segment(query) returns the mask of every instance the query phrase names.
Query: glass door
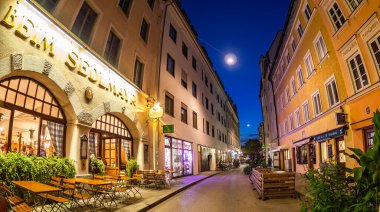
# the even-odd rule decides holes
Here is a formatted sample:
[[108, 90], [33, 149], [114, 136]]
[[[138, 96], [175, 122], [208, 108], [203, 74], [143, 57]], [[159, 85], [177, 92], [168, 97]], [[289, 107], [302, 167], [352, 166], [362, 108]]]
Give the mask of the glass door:
[[104, 142], [104, 161], [106, 166], [113, 167], [118, 167], [118, 147], [119, 139], [117, 138], [105, 138], [103, 144]]

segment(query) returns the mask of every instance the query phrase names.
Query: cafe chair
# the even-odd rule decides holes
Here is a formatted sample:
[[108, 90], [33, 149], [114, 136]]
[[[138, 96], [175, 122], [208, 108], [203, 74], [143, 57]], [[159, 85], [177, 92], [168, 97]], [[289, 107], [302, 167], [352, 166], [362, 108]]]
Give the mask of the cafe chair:
[[[63, 194], [67, 196], [72, 202], [72, 204], [76, 205], [82, 208], [83, 210], [83, 206], [79, 203], [82, 201], [85, 206], [92, 206], [90, 203], [90, 201], [92, 197], [89, 193], [87, 193], [83, 187], [76, 184], [75, 180], [67, 179], [63, 179], [63, 181], [62, 185], [64, 189], [64, 190]], [[73, 207], [73, 205], [70, 206]]]
[[6, 203], [8, 208], [10, 211], [19, 212], [28, 212], [33, 210], [33, 208], [26, 203], [25, 204], [24, 200], [17, 196], [12, 193], [8, 186], [4, 185], [6, 184], [2, 182], [0, 182], [0, 199], [5, 200]]

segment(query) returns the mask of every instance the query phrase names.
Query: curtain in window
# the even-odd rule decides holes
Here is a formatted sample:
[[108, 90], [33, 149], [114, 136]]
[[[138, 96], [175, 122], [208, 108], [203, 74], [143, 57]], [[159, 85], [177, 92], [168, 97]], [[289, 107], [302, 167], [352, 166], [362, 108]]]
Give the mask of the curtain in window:
[[130, 150], [130, 144], [128, 140], [123, 139], [122, 141], [125, 154], [125, 156], [126, 160], [127, 160], [131, 159]]
[[90, 132], [89, 137], [89, 147], [90, 157], [93, 153], [95, 157], [97, 157], [95, 149], [95, 134], [92, 132]]
[[61, 124], [49, 121], [47, 121], [49, 133], [52, 140], [56, 155], [61, 156], [63, 156], [63, 138], [64, 126]]

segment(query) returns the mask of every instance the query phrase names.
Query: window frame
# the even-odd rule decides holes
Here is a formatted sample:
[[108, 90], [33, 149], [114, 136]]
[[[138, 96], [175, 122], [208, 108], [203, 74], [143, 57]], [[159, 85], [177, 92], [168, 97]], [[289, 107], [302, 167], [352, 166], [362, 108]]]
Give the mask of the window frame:
[[[135, 61], [135, 65], [133, 79], [134, 84], [141, 89], [142, 89], [143, 85], [143, 80], [145, 64], [138, 58], [136, 58]], [[140, 68], [138, 72], [137, 71], [137, 68], [138, 64]], [[140, 81], [137, 81], [137, 76], [138, 78]], [[137, 72], [138, 73], [138, 77], [137, 74]]]
[[[323, 112], [322, 102], [321, 97], [319, 90], [315, 91], [311, 96], [312, 98], [312, 102], [314, 111], [314, 116], [316, 117], [322, 114]], [[315, 99], [318, 95], [317, 102], [317, 103], [320, 102], [318, 103], [320, 104], [316, 105]]]
[[[347, 65], [350, 72], [351, 80], [354, 90], [354, 91], [359, 92], [365, 89], [371, 85], [371, 84], [367, 69], [361, 53], [358, 51], [356, 51], [356, 52], [346, 59]], [[355, 60], [356, 70], [357, 70], [360, 78], [360, 82], [362, 87], [359, 90], [357, 87], [356, 82], [354, 78], [353, 70], [351, 66], [351, 60]], [[368, 82], [367, 85], [364, 85], [363, 83], [362, 76], [359, 72], [360, 72], [358, 63], [357, 62], [355, 58], [359, 55], [360, 58], [363, 66], [364, 68], [365, 74]]]
[[[175, 78], [175, 61], [173, 57], [168, 53], [167, 54], [167, 61], [166, 68], [167, 72]], [[169, 61], [172, 61], [173, 66], [173, 70], [169, 70], [170, 66], [169, 68]]]
[[[325, 86], [327, 98], [329, 103], [329, 107], [332, 108], [340, 103], [340, 100], [339, 91], [335, 77], [336, 76], [332, 76], [325, 82]], [[331, 85], [332, 87], [334, 83], [336, 91], [332, 93], [332, 98], [334, 98], [334, 102], [333, 104], [330, 98], [329, 90], [328, 86]], [[337, 97], [337, 102], [336, 100]], [[338, 96], [335, 96], [336, 95]]]
[[[347, 20], [340, 6], [337, 1], [334, 1], [327, 9], [327, 13], [330, 20], [335, 30], [336, 31], [340, 30], [344, 25], [347, 21]], [[334, 20], [331, 14], [330, 13], [331, 9], [333, 8], [335, 4], [336, 4], [339, 10], [343, 17], [344, 21], [343, 23], [340, 16], [339, 18], [337, 13], [338, 12], [334, 10], [334, 15], [336, 15], [337, 19], [335, 19], [339, 22], [340, 26], [337, 26], [337, 22], [334, 22]]]
[[[308, 50], [304, 57], [304, 62], [308, 75], [309, 78], [315, 71], [317, 69], [315, 68], [312, 56], [310, 52], [310, 50]], [[310, 63], [307, 62], [308, 60], [309, 59], [310, 59]], [[311, 73], [309, 69], [313, 69], [311, 71]], [[311, 66], [310, 68], [309, 63]]]
[[187, 107], [188, 109], [187, 105], [186, 105], [183, 103], [181, 103], [181, 112], [180, 110], [181, 114], [180, 112], [181, 116], [181, 122], [187, 124], [188, 124], [188, 114], [187, 112], [188, 110]]
[[173, 25], [173, 24], [170, 23], [169, 30], [169, 36], [174, 43], [176, 44], [177, 38], [177, 34], [178, 34], [176, 29]]
[[[174, 117], [174, 96], [171, 94], [167, 92], [165, 94], [165, 114], [169, 115], [170, 116]], [[169, 100], [171, 101], [166, 101]], [[171, 104], [168, 104], [169, 103]]]
[[319, 32], [314, 40], [314, 47], [316, 52], [319, 59], [319, 62], [323, 62], [321, 61], [327, 56], [329, 51], [328, 50], [325, 42], [321, 33], [322, 32]]
[[[304, 123], [306, 123], [310, 121], [310, 112], [308, 100], [307, 100], [303, 102], [302, 107], [303, 113], [303, 117]], [[306, 112], [305, 107], [305, 105], [307, 110]]]
[[[150, 30], [150, 23], [144, 18], [143, 18], [140, 29], [140, 36], [146, 44], [148, 43]], [[145, 27], [145, 28], [142, 27], [146, 26]], [[145, 29], [147, 30], [144, 30]]]

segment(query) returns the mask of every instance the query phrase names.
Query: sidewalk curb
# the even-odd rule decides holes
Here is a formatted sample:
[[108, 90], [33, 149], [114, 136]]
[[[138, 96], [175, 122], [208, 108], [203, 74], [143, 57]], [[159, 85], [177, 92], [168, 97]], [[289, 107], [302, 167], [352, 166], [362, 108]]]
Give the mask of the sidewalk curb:
[[140, 212], [145, 212], [153, 208], [166, 200], [179, 193], [193, 186], [198, 183], [203, 181], [214, 176], [218, 174], [220, 174], [220, 172], [216, 172], [218, 173], [214, 173], [206, 177], [193, 182], [170, 193], [156, 201], [137, 211]]

